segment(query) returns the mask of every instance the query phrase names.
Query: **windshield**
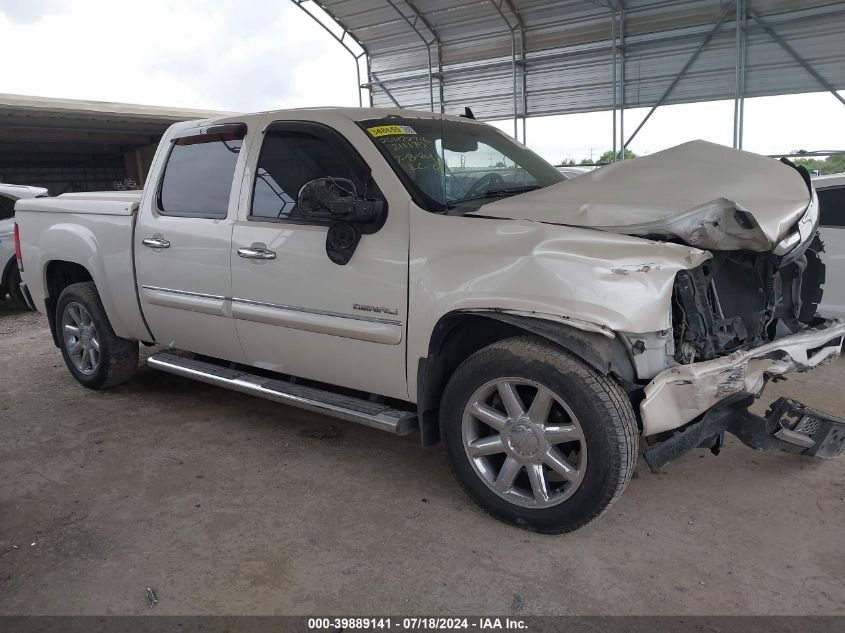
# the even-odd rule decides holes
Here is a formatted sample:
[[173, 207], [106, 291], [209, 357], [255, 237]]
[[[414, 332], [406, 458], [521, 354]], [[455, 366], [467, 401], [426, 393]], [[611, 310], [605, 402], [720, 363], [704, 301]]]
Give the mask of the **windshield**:
[[391, 116], [359, 122], [408, 188], [417, 203], [430, 211], [463, 213], [472, 211], [493, 199], [505, 197], [548, 186], [565, 179], [557, 170], [533, 152], [517, 144], [496, 128], [478, 123], [438, 119], [420, 119]]

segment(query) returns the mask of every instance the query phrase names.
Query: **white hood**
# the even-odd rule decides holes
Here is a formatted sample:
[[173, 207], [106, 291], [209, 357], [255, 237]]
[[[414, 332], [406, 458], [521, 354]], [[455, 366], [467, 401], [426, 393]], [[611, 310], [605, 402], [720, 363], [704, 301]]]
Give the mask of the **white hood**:
[[[581, 176], [538, 190], [486, 204], [470, 215], [529, 220], [573, 226], [594, 228], [624, 234], [679, 238], [693, 246], [706, 249], [767, 251], [790, 233], [811, 202], [811, 195], [800, 174], [794, 169], [774, 159], [700, 140], [690, 142], [644, 157], [615, 163]], [[736, 210], [749, 212], [737, 217]]]

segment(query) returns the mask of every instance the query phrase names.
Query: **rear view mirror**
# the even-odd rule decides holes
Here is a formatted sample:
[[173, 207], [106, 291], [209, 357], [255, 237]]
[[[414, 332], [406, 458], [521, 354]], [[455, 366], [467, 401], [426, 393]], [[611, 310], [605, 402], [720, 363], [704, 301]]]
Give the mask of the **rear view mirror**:
[[444, 136], [442, 143], [444, 150], [460, 153], [474, 152], [478, 150], [478, 141], [474, 138], [470, 136], [462, 134], [449, 136]]

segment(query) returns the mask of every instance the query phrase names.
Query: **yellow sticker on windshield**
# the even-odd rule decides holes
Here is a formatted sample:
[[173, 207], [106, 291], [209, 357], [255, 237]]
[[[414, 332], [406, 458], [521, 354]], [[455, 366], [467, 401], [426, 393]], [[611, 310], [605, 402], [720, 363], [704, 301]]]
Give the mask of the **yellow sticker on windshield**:
[[400, 125], [385, 125], [383, 126], [378, 126], [367, 128], [367, 130], [371, 136], [376, 137], [395, 135], [415, 135], [416, 133], [410, 126]]

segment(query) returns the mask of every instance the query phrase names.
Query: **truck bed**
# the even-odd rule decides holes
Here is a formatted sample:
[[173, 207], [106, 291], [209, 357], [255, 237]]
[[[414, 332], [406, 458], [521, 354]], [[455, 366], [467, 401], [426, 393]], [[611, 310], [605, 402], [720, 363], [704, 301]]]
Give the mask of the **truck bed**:
[[131, 216], [136, 212], [141, 199], [142, 191], [105, 191], [96, 192], [66, 193], [56, 197], [27, 199], [18, 201], [15, 207], [17, 213], [21, 211], [32, 211], [54, 213], [80, 213], [98, 215], [116, 215]]
[[[100, 296], [115, 333], [120, 337], [144, 340], [151, 340], [140, 310], [136, 289], [133, 246], [135, 219], [141, 197], [141, 191], [97, 192], [63, 194], [57, 197], [20, 200], [15, 208], [24, 260], [24, 278], [36, 308], [45, 315], [50, 309], [44, 302], [50, 294], [46, 284], [48, 266], [54, 265], [58, 253], [62, 261], [77, 264], [88, 271], [99, 289], [107, 289]], [[59, 297], [50, 297], [53, 302]]]

